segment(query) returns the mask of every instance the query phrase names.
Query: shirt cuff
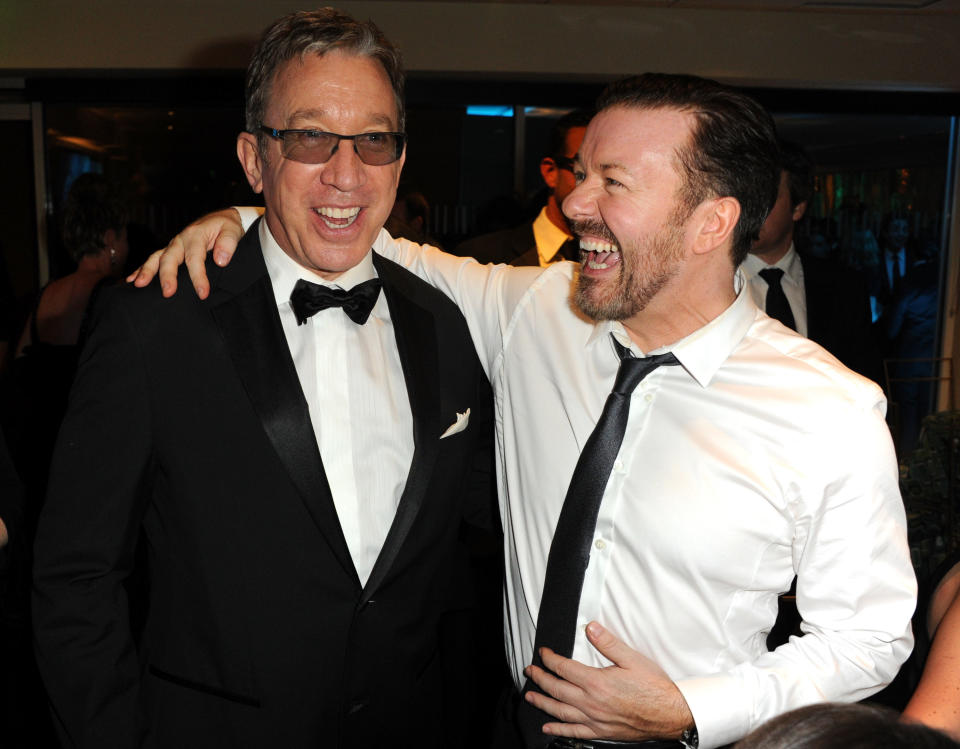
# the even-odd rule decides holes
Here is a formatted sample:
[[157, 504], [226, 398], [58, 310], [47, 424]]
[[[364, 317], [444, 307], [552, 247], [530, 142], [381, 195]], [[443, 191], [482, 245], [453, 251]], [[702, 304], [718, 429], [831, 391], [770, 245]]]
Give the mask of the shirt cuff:
[[749, 732], [750, 722], [743, 707], [746, 703], [742, 685], [739, 679], [726, 675], [715, 675], [683, 679], [675, 682], [691, 711], [699, 736], [699, 749], [712, 749], [733, 743]]

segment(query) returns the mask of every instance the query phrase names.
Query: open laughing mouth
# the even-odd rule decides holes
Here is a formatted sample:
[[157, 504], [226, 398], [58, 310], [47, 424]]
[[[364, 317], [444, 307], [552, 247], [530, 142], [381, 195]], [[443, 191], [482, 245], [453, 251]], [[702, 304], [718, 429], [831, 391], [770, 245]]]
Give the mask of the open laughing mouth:
[[358, 206], [346, 208], [324, 206], [314, 210], [320, 217], [324, 224], [331, 229], [343, 229], [352, 225], [362, 209]]
[[620, 250], [616, 245], [602, 240], [584, 238], [580, 239], [581, 261], [582, 267], [591, 270], [603, 270], [614, 267], [620, 263]]

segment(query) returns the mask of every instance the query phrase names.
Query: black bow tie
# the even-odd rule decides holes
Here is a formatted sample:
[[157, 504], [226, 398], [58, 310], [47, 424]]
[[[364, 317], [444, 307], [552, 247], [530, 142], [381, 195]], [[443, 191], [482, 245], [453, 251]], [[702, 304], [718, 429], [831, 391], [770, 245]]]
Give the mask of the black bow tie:
[[381, 284], [378, 277], [358, 284], [348, 291], [300, 280], [296, 282], [290, 300], [298, 325], [304, 324], [306, 320], [319, 311], [331, 307], [342, 307], [345, 313], [357, 324], [365, 324], [381, 291]]

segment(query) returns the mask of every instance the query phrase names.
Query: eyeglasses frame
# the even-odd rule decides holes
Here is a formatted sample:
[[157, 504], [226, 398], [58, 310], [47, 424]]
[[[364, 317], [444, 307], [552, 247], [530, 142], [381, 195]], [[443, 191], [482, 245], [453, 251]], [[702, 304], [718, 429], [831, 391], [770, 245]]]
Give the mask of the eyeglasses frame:
[[[323, 131], [315, 128], [293, 129], [275, 129], [262, 124], [258, 127], [258, 131], [280, 141], [282, 154], [286, 134], [301, 134], [310, 133], [334, 136], [338, 139], [336, 144], [325, 161], [317, 162], [300, 162], [296, 159], [290, 159], [302, 163], [322, 164], [327, 162], [339, 148], [340, 140], [352, 140], [354, 152], [363, 163], [372, 166], [385, 166], [395, 162], [401, 158], [406, 141], [406, 134], [401, 132], [376, 131], [351, 135], [345, 135], [327, 131]], [[397, 140], [397, 148], [395, 158], [381, 164], [371, 164], [364, 160], [356, 144], [356, 139], [370, 135], [393, 135]], [[284, 154], [284, 158], [289, 158]]]

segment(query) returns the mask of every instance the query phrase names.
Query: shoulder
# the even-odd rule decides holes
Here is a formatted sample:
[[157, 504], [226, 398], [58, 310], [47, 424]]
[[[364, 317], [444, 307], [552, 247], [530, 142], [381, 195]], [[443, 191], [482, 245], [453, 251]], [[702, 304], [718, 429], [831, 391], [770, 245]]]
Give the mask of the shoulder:
[[762, 317], [752, 326], [739, 352], [771, 387], [782, 390], [790, 401], [813, 413], [822, 415], [824, 409], [850, 408], [855, 410], [870, 411], [885, 403], [885, 397], [877, 384], [848, 368], [822, 346], [787, 329], [774, 320]]
[[459, 309], [446, 295], [399, 264], [384, 257], [374, 252], [374, 264], [384, 286], [392, 292], [402, 296], [437, 315], [451, 315], [462, 320], [462, 315]]

